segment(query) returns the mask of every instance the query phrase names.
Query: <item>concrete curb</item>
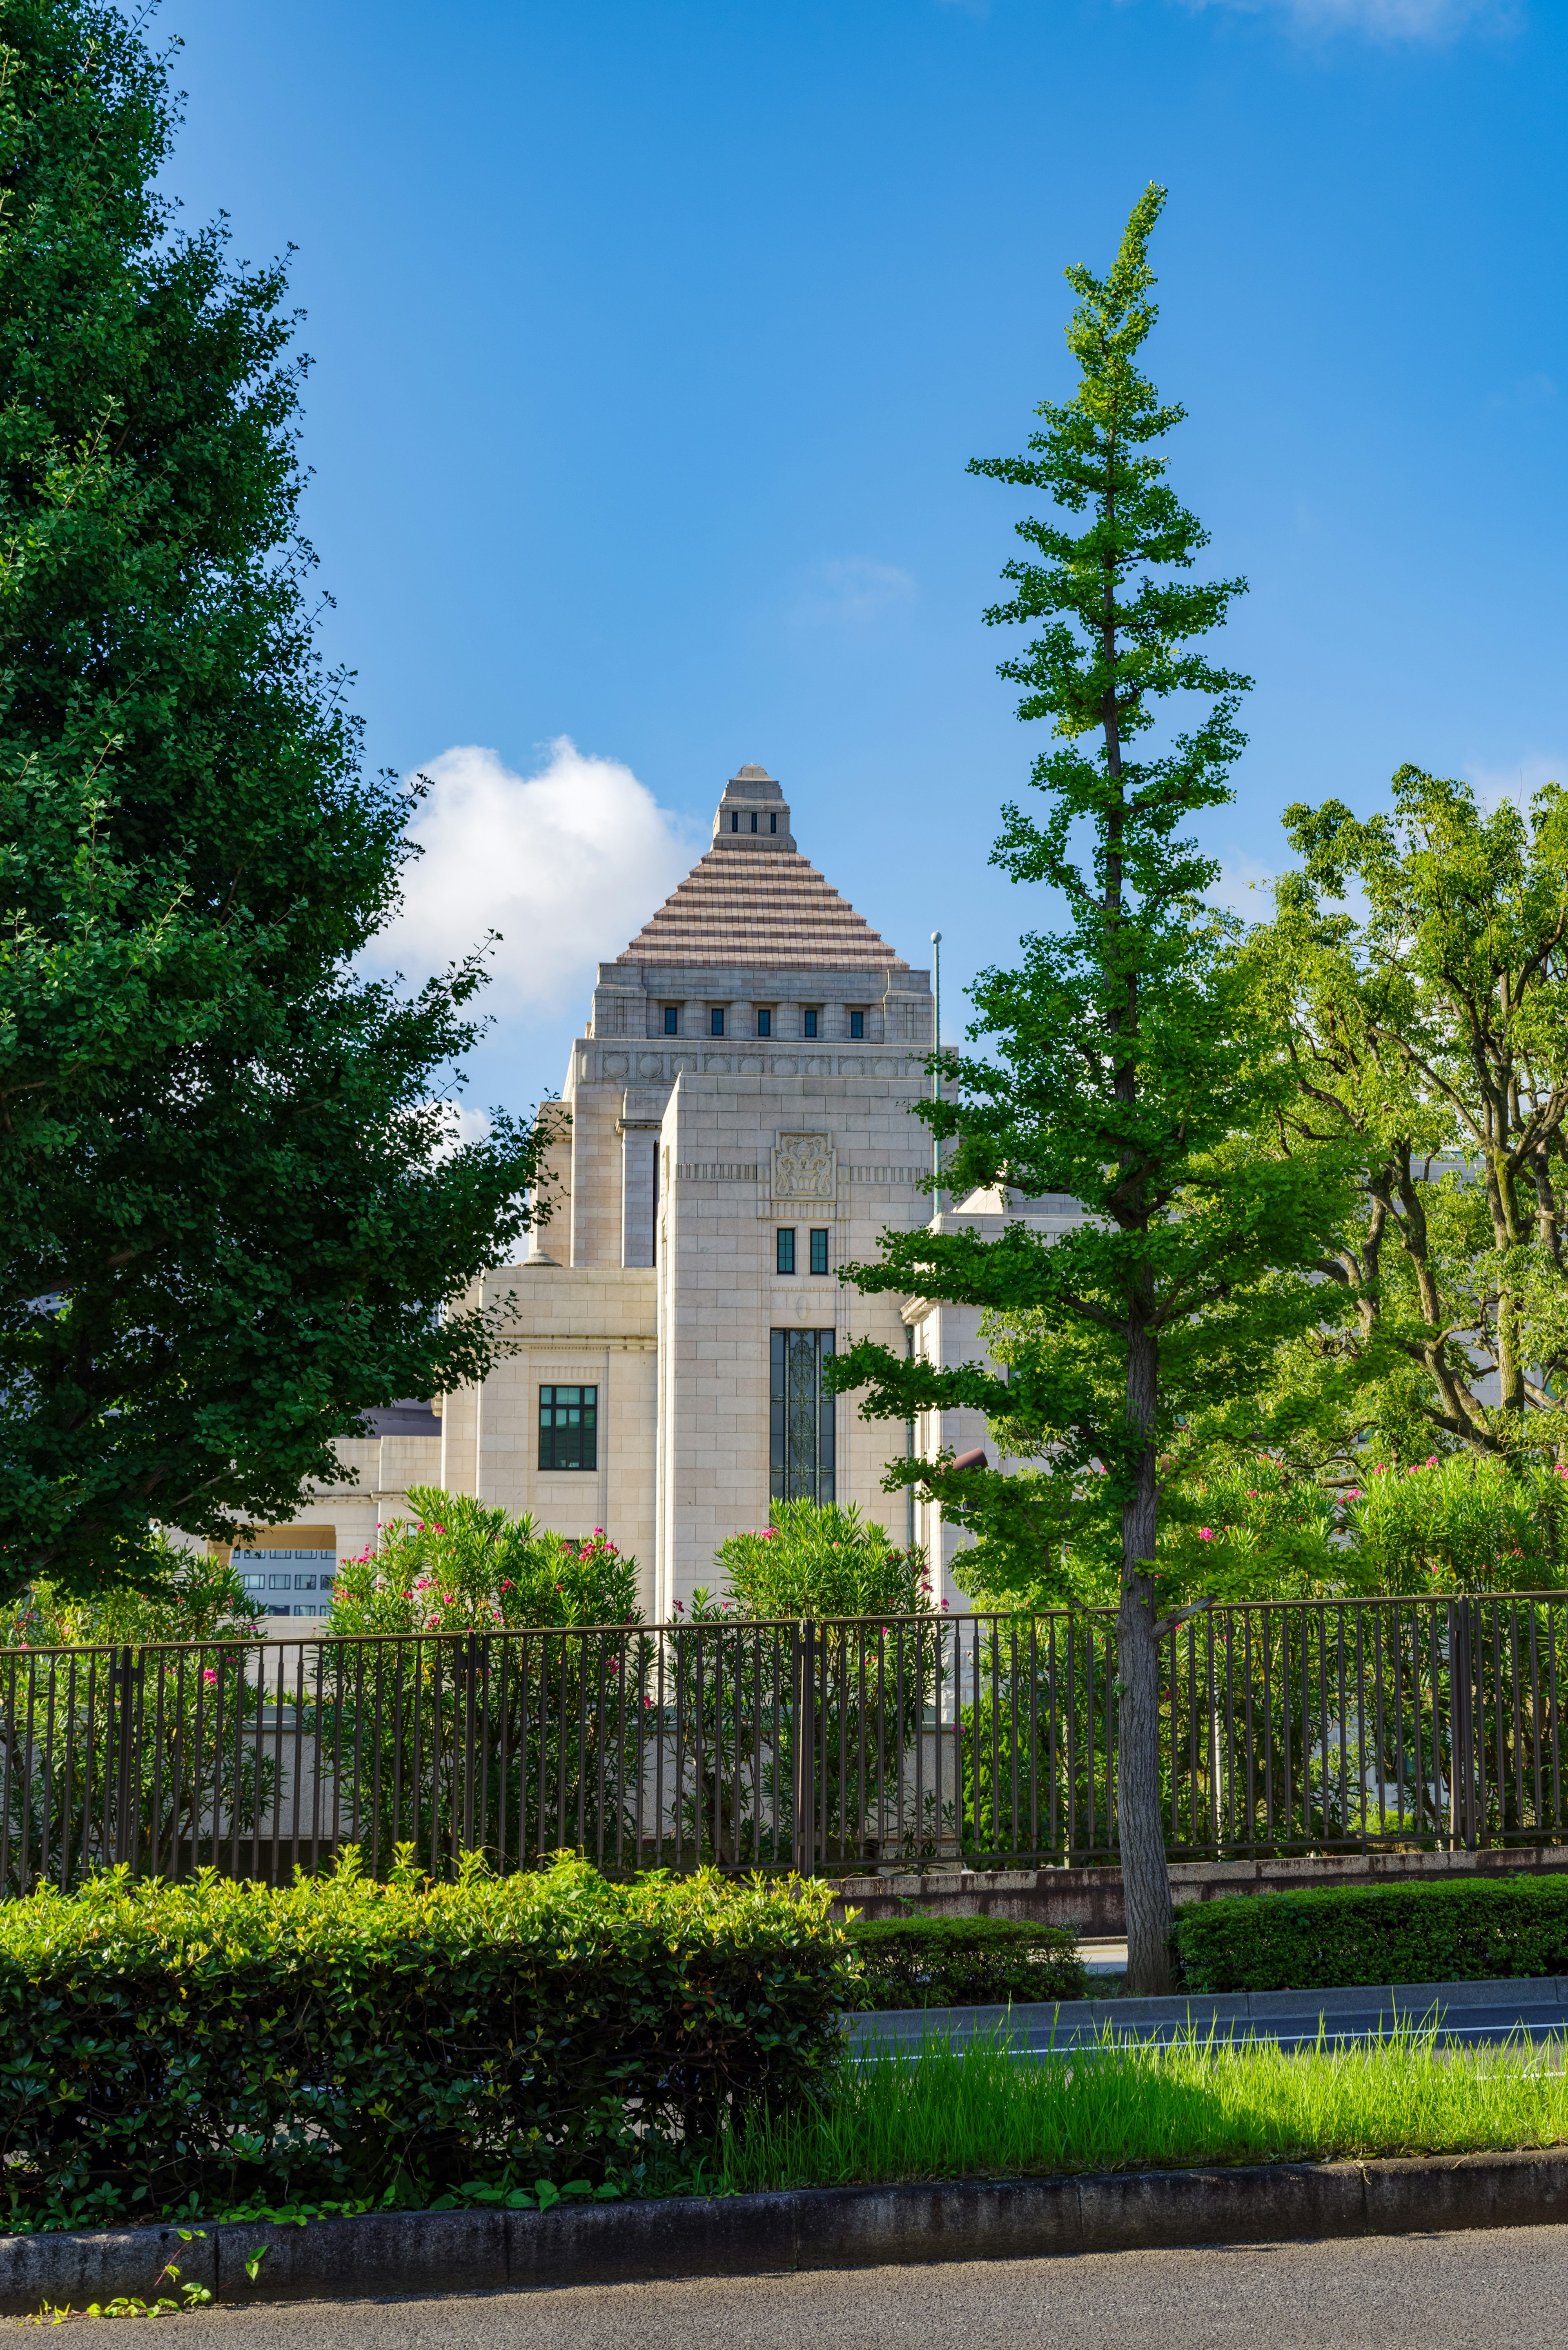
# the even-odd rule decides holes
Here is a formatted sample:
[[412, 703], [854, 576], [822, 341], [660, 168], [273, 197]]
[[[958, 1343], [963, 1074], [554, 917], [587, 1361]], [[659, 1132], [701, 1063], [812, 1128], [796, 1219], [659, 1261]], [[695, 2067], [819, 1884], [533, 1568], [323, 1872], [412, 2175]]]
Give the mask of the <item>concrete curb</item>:
[[[83, 2305], [120, 2294], [151, 2298], [156, 2274], [170, 2258], [223, 2301], [375, 2299], [665, 2279], [1478, 2229], [1568, 2222], [1568, 2147], [1536, 2151], [1437, 2158], [799, 2190], [746, 2197], [564, 2205], [552, 2210], [381, 2213], [286, 2226], [265, 2223], [221, 2225], [186, 2244], [172, 2227], [0, 2239], [0, 2314], [31, 2315], [44, 2303]], [[262, 2246], [267, 2253], [252, 2285], [244, 2261]]]

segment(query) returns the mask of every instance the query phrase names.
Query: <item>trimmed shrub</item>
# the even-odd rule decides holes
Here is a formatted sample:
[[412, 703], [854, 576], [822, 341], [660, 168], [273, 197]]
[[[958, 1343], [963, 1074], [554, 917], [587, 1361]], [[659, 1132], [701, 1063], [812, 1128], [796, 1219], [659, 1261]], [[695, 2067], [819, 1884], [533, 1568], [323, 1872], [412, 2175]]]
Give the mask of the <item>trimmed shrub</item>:
[[265, 2204], [432, 2200], [465, 2186], [536, 2191], [539, 2182], [634, 2192], [651, 2176], [675, 2185], [723, 2120], [809, 2097], [836, 2053], [854, 1974], [825, 1886], [735, 1886], [711, 1874], [613, 1887], [583, 1862], [564, 1858], [543, 1872], [434, 1884], [408, 1869], [390, 1886], [364, 1879], [352, 1867], [277, 1889], [212, 1877], [177, 1887], [109, 1875], [67, 1898], [50, 1889], [0, 1906], [0, 2177], [13, 2230]]
[[1182, 1988], [1209, 1993], [1535, 1977], [1568, 1971], [1568, 1877], [1507, 1881], [1483, 1879], [1373, 1888], [1337, 1888], [1224, 1898], [1179, 1908], [1170, 1942]]
[[852, 1923], [848, 1940], [862, 1966], [861, 2007], [875, 2010], [1080, 1999], [1086, 1995], [1087, 1978], [1070, 1929], [988, 1918], [914, 1917]]

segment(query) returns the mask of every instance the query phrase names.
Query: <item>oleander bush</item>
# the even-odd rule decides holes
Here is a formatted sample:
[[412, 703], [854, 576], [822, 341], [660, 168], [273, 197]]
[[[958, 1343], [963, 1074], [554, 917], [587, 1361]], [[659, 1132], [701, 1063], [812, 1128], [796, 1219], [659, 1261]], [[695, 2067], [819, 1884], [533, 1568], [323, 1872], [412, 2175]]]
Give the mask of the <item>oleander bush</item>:
[[1070, 1929], [989, 1918], [915, 1917], [852, 1923], [848, 1939], [862, 1969], [859, 2005], [877, 2010], [1079, 1999], [1086, 1995], [1087, 1977]]
[[855, 1972], [824, 1886], [732, 1884], [712, 1874], [617, 1886], [566, 1856], [541, 1872], [433, 1883], [406, 1866], [389, 1885], [368, 1880], [352, 1866], [280, 1888], [213, 1877], [179, 1886], [105, 1875], [68, 1898], [48, 1888], [0, 1907], [0, 2226], [24, 2230], [259, 2203], [428, 2202], [476, 2185], [537, 2193], [541, 2181], [623, 2192], [690, 2176], [722, 2126], [814, 2095], [833, 2063]]
[[1568, 1876], [1506, 1881], [1482, 1879], [1372, 1888], [1334, 1888], [1221, 1899], [1179, 1908], [1170, 1940], [1182, 1988], [1210, 1993], [1532, 1977], [1568, 1972]]

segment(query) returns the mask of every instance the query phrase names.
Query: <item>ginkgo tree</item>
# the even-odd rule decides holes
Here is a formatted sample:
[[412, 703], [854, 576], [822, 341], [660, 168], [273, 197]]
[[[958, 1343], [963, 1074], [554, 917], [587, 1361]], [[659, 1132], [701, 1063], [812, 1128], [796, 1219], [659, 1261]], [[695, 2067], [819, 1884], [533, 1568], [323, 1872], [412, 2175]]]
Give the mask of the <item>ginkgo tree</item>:
[[[1015, 1478], [921, 1458], [894, 1468], [967, 1524], [1033, 1528], [1045, 1589], [1066, 1534], [1112, 1553], [1117, 1590], [1118, 1827], [1129, 1941], [1129, 1989], [1155, 1992], [1167, 1983], [1170, 1899], [1160, 1800], [1158, 1644], [1183, 1612], [1207, 1598], [1159, 1554], [1168, 1468], [1192, 1412], [1258, 1386], [1286, 1342], [1321, 1319], [1326, 1296], [1312, 1275], [1347, 1196], [1335, 1149], [1283, 1155], [1255, 1148], [1291, 1081], [1260, 1019], [1233, 924], [1205, 899], [1216, 870], [1181, 827], [1229, 797], [1243, 680], [1200, 649], [1245, 583], [1186, 577], [1207, 536], [1168, 484], [1160, 446], [1185, 411], [1161, 400], [1137, 356], [1157, 320], [1147, 248], [1165, 195], [1153, 186], [1137, 203], [1109, 273], [1066, 272], [1077, 301], [1066, 331], [1078, 381], [1067, 400], [1044, 402], [1025, 455], [975, 462], [971, 471], [1044, 498], [1056, 511], [1016, 523], [1026, 551], [1005, 567], [1011, 593], [986, 619], [1037, 631], [1000, 670], [1021, 689], [1020, 718], [1052, 730], [1031, 775], [1044, 811], [1008, 807], [994, 857], [1021, 884], [1044, 884], [1065, 911], [1064, 928], [1026, 935], [1016, 969], [986, 971], [973, 986], [975, 1053], [946, 1056], [944, 1096], [919, 1107], [947, 1148], [941, 1184], [959, 1203], [974, 1188], [1070, 1195], [1088, 1211], [1085, 1222], [1051, 1243], [1016, 1218], [989, 1241], [950, 1212], [923, 1230], [884, 1234], [879, 1260], [846, 1268], [857, 1286], [979, 1305], [1010, 1323], [1007, 1376], [976, 1364], [944, 1369], [863, 1341], [836, 1358], [834, 1388], [867, 1389], [862, 1412], [901, 1420], [964, 1405], [983, 1411], [1033, 1465]], [[1179, 718], [1158, 747], [1146, 740], [1169, 703]]]

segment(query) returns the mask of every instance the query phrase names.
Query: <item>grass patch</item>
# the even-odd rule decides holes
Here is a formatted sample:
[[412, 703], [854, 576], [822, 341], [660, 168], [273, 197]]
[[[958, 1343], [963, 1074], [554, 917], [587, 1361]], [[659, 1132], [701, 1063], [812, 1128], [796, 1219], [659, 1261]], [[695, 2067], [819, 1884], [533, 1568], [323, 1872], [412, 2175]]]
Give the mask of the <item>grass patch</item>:
[[1038, 2058], [1012, 2054], [1005, 2027], [957, 2048], [934, 2036], [909, 2051], [891, 2046], [840, 2065], [820, 2102], [794, 2115], [754, 2115], [722, 2143], [718, 2186], [730, 2192], [905, 2180], [1036, 2175], [1531, 2147], [1568, 2140], [1568, 2042], [1440, 2048], [1433, 2030], [1409, 2026], [1362, 2045], [1287, 2053], [1272, 2043], [1189, 2037], [1163, 2048], [1106, 2033], [1096, 2046]]

